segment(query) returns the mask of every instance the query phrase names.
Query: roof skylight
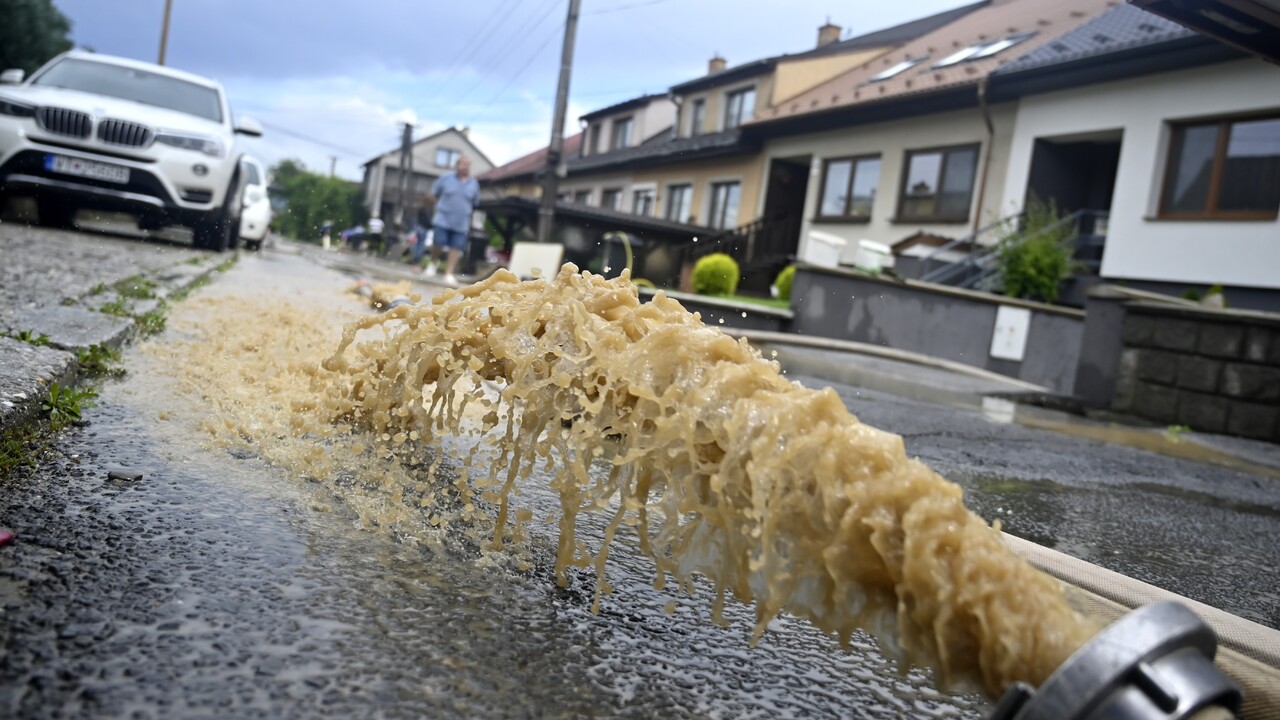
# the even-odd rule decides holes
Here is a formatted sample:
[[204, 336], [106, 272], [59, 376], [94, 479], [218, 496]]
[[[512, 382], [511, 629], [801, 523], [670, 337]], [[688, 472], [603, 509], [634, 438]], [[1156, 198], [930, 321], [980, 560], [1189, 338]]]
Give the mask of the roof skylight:
[[999, 40], [974, 44], [957, 51], [937, 62], [933, 67], [938, 68], [950, 66], [968, 60], [974, 60], [993, 56], [1032, 37], [1035, 33], [1027, 33], [1007, 37]]
[[914, 58], [908, 58], [882, 71], [871, 78], [872, 83], [889, 79], [913, 67], [928, 58], [925, 56]]

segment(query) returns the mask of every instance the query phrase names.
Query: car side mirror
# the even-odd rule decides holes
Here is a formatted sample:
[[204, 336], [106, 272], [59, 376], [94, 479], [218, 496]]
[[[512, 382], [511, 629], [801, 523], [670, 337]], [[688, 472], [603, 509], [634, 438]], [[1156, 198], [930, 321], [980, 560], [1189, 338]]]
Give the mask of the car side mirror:
[[15, 85], [20, 84], [24, 80], [25, 74], [24, 69], [7, 69], [0, 73], [0, 84], [7, 85]]
[[253, 137], [261, 137], [263, 134], [263, 127], [259, 122], [250, 117], [237, 117], [233, 127], [235, 133]]

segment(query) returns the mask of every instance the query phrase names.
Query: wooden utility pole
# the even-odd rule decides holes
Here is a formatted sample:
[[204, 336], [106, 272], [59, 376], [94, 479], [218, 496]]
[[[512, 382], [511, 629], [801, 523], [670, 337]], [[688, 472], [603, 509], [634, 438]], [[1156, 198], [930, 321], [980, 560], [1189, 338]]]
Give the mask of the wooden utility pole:
[[330, 156], [330, 166], [329, 177], [334, 177], [336, 168], [337, 156]]
[[170, 23], [172, 4], [172, 0], [165, 0], [162, 29], [157, 64], [163, 66], [166, 61], [167, 47]]
[[561, 63], [549, 145], [543, 179], [537, 238], [538, 242], [550, 242], [558, 190], [559, 172], [564, 142], [563, 133], [571, 75], [576, 28], [581, 0], [570, 0], [564, 34]]
[[402, 142], [399, 161], [398, 195], [396, 216], [394, 222], [398, 229], [403, 229], [409, 180], [408, 176], [412, 171], [412, 160], [411, 156], [413, 127], [410, 123], [404, 122], [402, 130]]

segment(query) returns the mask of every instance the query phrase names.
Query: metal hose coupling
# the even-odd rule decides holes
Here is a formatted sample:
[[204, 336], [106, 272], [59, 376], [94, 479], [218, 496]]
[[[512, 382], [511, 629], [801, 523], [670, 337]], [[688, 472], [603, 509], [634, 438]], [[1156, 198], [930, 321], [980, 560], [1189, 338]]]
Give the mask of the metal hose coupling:
[[1038, 689], [1022, 682], [1008, 688], [988, 720], [1174, 720], [1236, 717], [1242, 698], [1239, 688], [1212, 663], [1218, 645], [1214, 631], [1189, 609], [1175, 602], [1161, 602], [1136, 609], [1100, 632], [1074, 654]]

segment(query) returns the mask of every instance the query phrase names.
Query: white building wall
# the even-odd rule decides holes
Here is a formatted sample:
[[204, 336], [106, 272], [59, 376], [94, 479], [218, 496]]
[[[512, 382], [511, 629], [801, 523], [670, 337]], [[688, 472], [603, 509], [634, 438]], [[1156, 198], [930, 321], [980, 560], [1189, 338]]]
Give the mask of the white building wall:
[[[986, 225], [1001, 217], [999, 204], [1004, 192], [1003, 183], [1016, 110], [1016, 104], [1004, 103], [990, 108], [994, 130], [985, 195], [979, 189], [983, 174], [982, 161], [986, 154], [987, 129], [978, 108], [858, 126], [820, 133], [769, 140], [764, 149], [765, 169], [772, 158], [812, 157], [799, 250], [800, 256], [805, 257], [810, 230], [839, 236], [848, 241], [840, 261], [851, 264], [860, 238], [891, 244], [920, 232], [953, 238], [965, 237], [971, 233], [975, 224]], [[981, 144], [968, 221], [956, 223], [925, 223], [896, 221], [907, 151], [970, 144]], [[823, 159], [878, 154], [881, 159], [880, 175], [869, 221], [857, 223], [813, 222], [819, 212]], [[761, 192], [756, 215], [763, 214], [767, 193]], [[981, 194], [983, 207], [977, 207]]]
[[1120, 129], [1124, 130], [1101, 275], [1107, 278], [1280, 288], [1280, 221], [1184, 221], [1156, 219], [1169, 143], [1169, 122], [1267, 110], [1280, 111], [1280, 68], [1257, 60], [1244, 60], [1028, 97], [1020, 100], [1001, 207], [1004, 215], [1022, 209], [1036, 138]]

